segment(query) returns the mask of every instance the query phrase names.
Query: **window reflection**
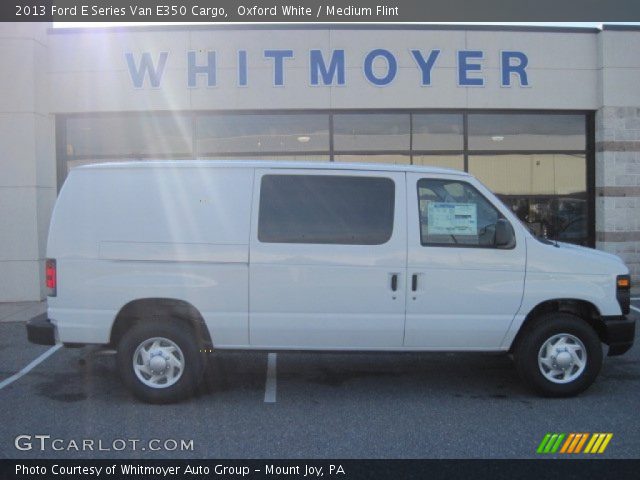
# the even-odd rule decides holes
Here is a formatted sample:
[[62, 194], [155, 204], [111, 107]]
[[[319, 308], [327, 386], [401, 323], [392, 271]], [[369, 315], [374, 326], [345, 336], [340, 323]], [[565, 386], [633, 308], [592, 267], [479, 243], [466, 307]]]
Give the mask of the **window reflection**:
[[330, 155], [290, 154], [268, 155], [257, 153], [252, 154], [239, 156], [231, 155], [202, 156], [198, 159], [225, 160], [242, 160], [249, 161], [253, 160], [276, 161], [289, 161], [312, 162], [330, 162]]
[[586, 145], [585, 115], [553, 114], [468, 114], [468, 137], [469, 150], [584, 150]]
[[413, 150], [462, 150], [464, 145], [463, 136], [463, 116], [460, 114], [414, 114], [412, 121], [413, 136], [412, 141]]
[[541, 236], [584, 245], [588, 245], [586, 178], [586, 155], [550, 154], [518, 155], [511, 154], [479, 155], [469, 157], [469, 172], [478, 178], [507, 204], [535, 235]]
[[337, 155], [333, 158], [335, 162], [355, 163], [372, 163], [395, 164], [410, 164], [410, 155]]
[[337, 114], [333, 116], [334, 139], [334, 150], [354, 151], [353, 150], [367, 151], [410, 150], [410, 119], [409, 114], [387, 114], [373, 113], [371, 114]]
[[202, 115], [197, 117], [197, 132], [196, 145], [199, 156], [218, 153], [249, 152], [262, 152], [329, 151], [329, 115], [315, 114], [221, 114], [219, 115]]
[[418, 194], [422, 245], [460, 245], [484, 247], [495, 247], [496, 238], [496, 224], [502, 216], [490, 202], [468, 183], [454, 180], [424, 178], [418, 181]]
[[86, 157], [125, 156], [131, 157], [142, 156], [192, 156], [193, 131], [191, 118], [187, 115], [137, 114], [125, 115], [87, 116], [67, 118], [67, 125], [66, 155], [70, 158]]
[[413, 155], [413, 165], [428, 166], [452, 169], [464, 171], [464, 157], [461, 155]]
[[182, 158], [243, 159], [316, 161], [356, 162], [361, 163], [411, 164], [465, 170], [465, 152], [469, 159], [469, 170], [502, 198], [535, 233], [587, 245], [590, 228], [586, 192], [586, 115], [569, 113], [500, 113], [471, 111], [467, 113], [468, 127], [467, 152], [465, 148], [464, 114], [460, 112], [409, 112], [361, 111], [350, 113], [340, 111], [333, 114], [333, 132], [330, 131], [330, 113], [284, 111], [263, 113], [221, 112], [95, 114], [60, 116], [62, 138], [59, 146], [61, 185], [68, 169], [78, 165], [106, 161], [127, 161], [139, 159]]

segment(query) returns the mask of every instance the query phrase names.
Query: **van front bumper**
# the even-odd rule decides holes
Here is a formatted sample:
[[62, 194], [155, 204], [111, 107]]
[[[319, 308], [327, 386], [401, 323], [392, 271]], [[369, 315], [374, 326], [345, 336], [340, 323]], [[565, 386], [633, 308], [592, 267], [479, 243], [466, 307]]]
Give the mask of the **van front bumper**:
[[35, 344], [44, 345], [56, 345], [56, 328], [47, 317], [47, 313], [43, 313], [29, 320], [26, 324], [28, 341]]
[[618, 316], [605, 316], [602, 318], [604, 326], [603, 340], [609, 347], [608, 356], [614, 356], [621, 355], [628, 351], [634, 345], [636, 322], [634, 318], [630, 318], [624, 315]]

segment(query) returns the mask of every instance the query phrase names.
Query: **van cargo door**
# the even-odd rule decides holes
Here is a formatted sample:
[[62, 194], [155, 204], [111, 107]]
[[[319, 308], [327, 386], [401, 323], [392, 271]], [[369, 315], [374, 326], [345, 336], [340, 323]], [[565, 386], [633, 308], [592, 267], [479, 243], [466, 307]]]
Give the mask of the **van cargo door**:
[[250, 344], [259, 347], [336, 349], [402, 347], [405, 313], [406, 239], [405, 176], [404, 172], [383, 172], [307, 169], [296, 170], [264, 169], [255, 173], [250, 252]]

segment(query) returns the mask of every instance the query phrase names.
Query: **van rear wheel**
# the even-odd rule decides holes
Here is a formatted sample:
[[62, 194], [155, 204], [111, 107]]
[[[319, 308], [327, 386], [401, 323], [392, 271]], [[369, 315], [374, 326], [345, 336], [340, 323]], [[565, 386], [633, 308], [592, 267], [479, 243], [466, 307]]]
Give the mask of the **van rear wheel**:
[[538, 318], [526, 326], [515, 348], [514, 357], [517, 370], [527, 385], [541, 395], [551, 397], [568, 397], [576, 395], [587, 389], [595, 380], [601, 368], [603, 359], [601, 342], [595, 330], [579, 317], [566, 313], [549, 313]]
[[191, 330], [181, 322], [159, 321], [161, 322], [143, 322], [135, 325], [123, 335], [118, 347], [117, 363], [119, 372], [123, 382], [136, 397], [148, 403], [170, 403], [179, 401], [193, 395], [203, 375], [204, 363]]

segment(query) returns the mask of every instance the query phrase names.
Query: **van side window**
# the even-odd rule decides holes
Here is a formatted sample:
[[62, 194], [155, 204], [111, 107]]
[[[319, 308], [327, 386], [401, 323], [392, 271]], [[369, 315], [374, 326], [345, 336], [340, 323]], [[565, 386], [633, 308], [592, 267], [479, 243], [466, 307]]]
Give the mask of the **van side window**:
[[323, 175], [266, 175], [262, 176], [258, 225], [258, 240], [267, 243], [299, 243], [365, 245], [379, 245], [387, 242], [393, 233], [394, 213], [395, 185], [391, 178]]
[[418, 195], [420, 222], [421, 244], [425, 246], [457, 246], [495, 248], [495, 241], [496, 223], [504, 217], [490, 202], [471, 185], [463, 181], [440, 179], [420, 179], [418, 183]]

